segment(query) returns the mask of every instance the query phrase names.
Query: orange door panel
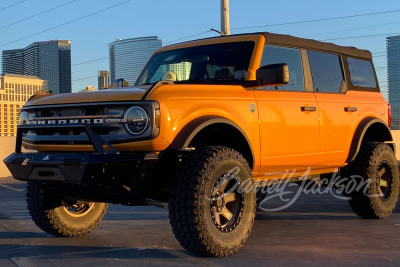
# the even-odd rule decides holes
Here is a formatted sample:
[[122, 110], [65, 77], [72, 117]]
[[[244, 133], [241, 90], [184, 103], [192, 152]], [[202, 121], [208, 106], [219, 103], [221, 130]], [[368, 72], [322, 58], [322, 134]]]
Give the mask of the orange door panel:
[[350, 93], [343, 94], [339, 93], [315, 93], [318, 103], [320, 122], [321, 153], [320, 160], [320, 165], [340, 165], [345, 163], [354, 131], [359, 121], [359, 102], [355, 95]]
[[257, 100], [258, 106], [260, 125], [261, 153], [261, 164], [260, 173], [265, 175], [276, 172], [285, 172], [289, 167], [291, 172], [294, 168], [298, 171], [306, 170], [310, 166], [315, 166], [319, 160], [319, 136], [318, 113], [317, 103], [313, 92], [292, 92], [259, 90], [255, 92]]

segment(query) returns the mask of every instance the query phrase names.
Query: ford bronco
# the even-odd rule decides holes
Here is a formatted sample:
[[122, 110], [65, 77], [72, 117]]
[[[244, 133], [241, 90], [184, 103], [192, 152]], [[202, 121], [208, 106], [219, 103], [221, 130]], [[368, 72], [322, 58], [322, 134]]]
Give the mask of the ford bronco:
[[[394, 153], [395, 147], [390, 130], [390, 108], [380, 92], [370, 51], [284, 35], [265, 33], [255, 33], [203, 39], [163, 47], [154, 53], [133, 86], [91, 92], [55, 95], [45, 92], [34, 95], [22, 108], [17, 132], [16, 151], [4, 160], [15, 179], [27, 181], [27, 200], [29, 212], [37, 226], [46, 232], [58, 236], [78, 236], [86, 234], [95, 228], [103, 218], [109, 203], [128, 205], [142, 205], [151, 204], [168, 207], [172, 230], [182, 246], [192, 253], [208, 256], [225, 256], [233, 254], [244, 244], [250, 233], [254, 221], [257, 199], [257, 189], [273, 182], [295, 182], [320, 179], [335, 173], [343, 177], [360, 176], [359, 185], [346, 193], [353, 211], [363, 218], [386, 218], [394, 211], [399, 192], [399, 171]], [[284, 175], [289, 169], [291, 176]]]

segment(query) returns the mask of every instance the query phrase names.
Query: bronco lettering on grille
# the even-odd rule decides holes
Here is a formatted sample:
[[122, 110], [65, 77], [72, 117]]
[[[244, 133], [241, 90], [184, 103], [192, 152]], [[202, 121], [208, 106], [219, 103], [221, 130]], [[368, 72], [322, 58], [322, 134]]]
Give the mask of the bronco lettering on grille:
[[43, 125], [50, 124], [72, 124], [79, 123], [98, 124], [102, 124], [104, 123], [104, 119], [102, 118], [98, 118], [94, 119], [71, 119], [67, 120], [63, 119], [57, 120], [39, 120], [35, 123]]

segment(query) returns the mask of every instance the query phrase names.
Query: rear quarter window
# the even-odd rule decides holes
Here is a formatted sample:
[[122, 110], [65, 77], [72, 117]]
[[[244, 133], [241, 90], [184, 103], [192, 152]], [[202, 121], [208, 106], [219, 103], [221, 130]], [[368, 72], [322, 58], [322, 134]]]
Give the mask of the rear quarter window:
[[347, 58], [347, 62], [349, 67], [351, 82], [354, 87], [358, 87], [375, 88], [377, 87], [377, 85], [374, 72], [373, 67], [370, 61], [357, 59], [353, 58]]

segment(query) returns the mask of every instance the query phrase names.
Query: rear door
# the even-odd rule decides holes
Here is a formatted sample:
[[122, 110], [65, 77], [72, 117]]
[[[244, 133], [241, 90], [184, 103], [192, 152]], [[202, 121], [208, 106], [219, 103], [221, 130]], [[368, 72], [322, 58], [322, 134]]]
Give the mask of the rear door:
[[359, 102], [357, 95], [347, 90], [347, 86], [345, 81], [341, 56], [337, 54], [326, 53], [314, 51], [308, 51], [308, 56], [313, 82], [314, 90], [318, 105], [320, 128], [320, 140], [321, 146], [320, 165], [327, 166], [336, 166], [344, 164], [348, 154], [348, 150], [352, 137], [353, 130], [359, 121]]

